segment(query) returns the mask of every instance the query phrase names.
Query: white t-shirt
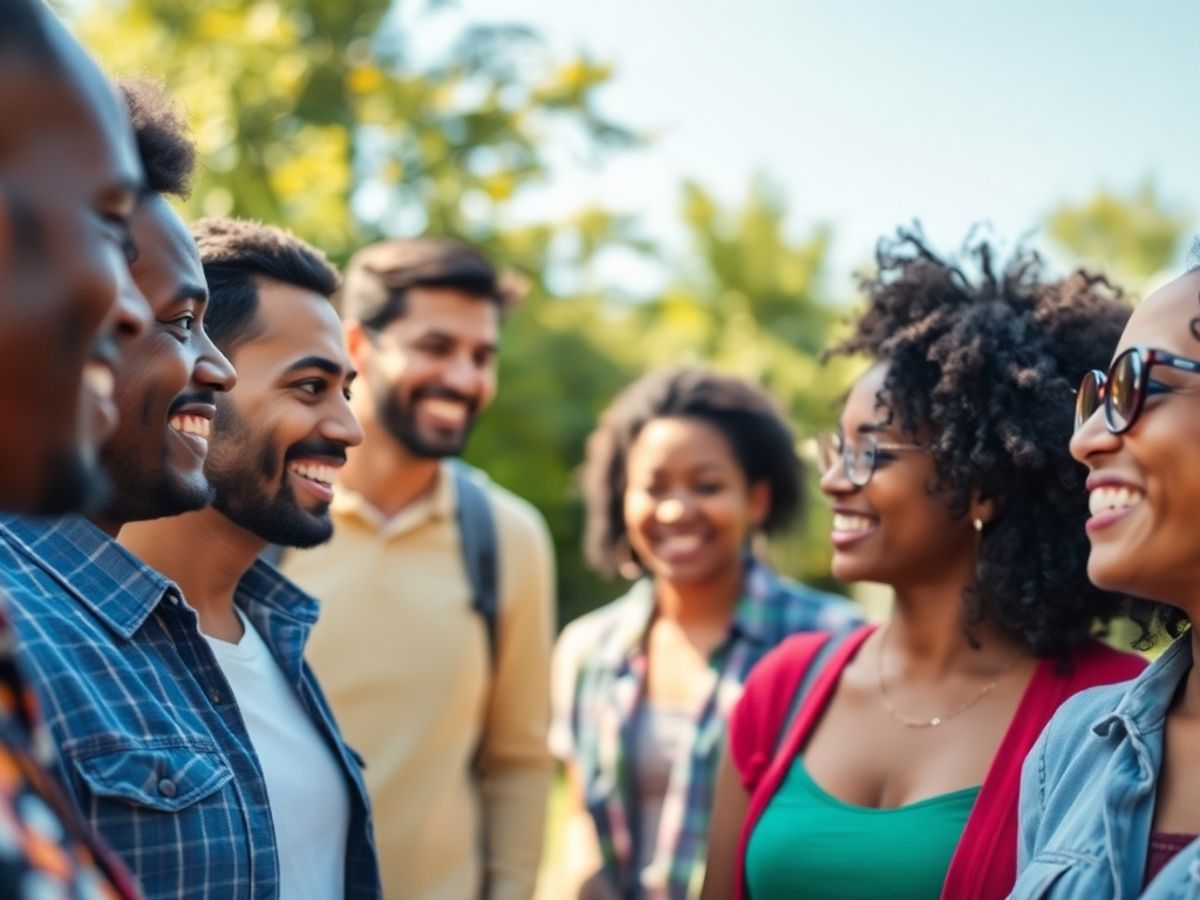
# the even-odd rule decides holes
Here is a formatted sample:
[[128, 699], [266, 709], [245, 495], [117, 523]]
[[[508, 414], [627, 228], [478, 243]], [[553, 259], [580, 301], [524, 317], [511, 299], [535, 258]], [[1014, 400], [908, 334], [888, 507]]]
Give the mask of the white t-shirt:
[[246, 631], [237, 645], [205, 636], [232, 689], [265, 777], [279, 856], [281, 900], [330, 900], [343, 897], [346, 847], [350, 816], [348, 787], [337, 762], [257, 631], [240, 610], [236, 611]]

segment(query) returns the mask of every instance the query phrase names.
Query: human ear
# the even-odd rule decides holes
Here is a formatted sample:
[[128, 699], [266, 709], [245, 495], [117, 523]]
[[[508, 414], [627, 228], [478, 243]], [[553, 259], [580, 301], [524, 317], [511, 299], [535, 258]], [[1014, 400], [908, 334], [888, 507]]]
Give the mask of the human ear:
[[993, 498], [984, 498], [977, 491], [972, 493], [972, 498], [967, 513], [967, 518], [974, 524], [977, 531], [981, 531], [996, 518], [1000, 510], [998, 502]]
[[750, 486], [749, 497], [750, 520], [756, 529], [761, 527], [770, 514], [772, 499], [772, 494], [769, 482], [761, 479]]

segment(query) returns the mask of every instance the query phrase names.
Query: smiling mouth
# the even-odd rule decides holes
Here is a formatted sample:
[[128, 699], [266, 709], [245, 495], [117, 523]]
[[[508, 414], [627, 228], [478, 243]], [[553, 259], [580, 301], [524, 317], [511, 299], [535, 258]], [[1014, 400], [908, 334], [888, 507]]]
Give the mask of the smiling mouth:
[[866, 516], [847, 513], [834, 513], [832, 525], [834, 531], [850, 534], [861, 533], [871, 530], [875, 525], [875, 521], [871, 518]]
[[336, 479], [337, 470], [334, 466], [303, 462], [297, 462], [289, 466], [289, 470], [299, 477], [326, 488], [331, 488]]
[[1089, 511], [1092, 516], [1096, 516], [1110, 512], [1122, 511], [1136, 506], [1141, 503], [1145, 496], [1143, 492], [1138, 489], [1125, 486], [1101, 486], [1093, 489], [1089, 494]]
[[83, 385], [96, 398], [107, 401], [113, 399], [115, 388], [115, 376], [112, 368], [107, 363], [99, 361], [92, 361], [85, 364], [82, 374]]
[[462, 402], [437, 398], [429, 398], [421, 401], [421, 406], [425, 412], [445, 426], [452, 427], [461, 427], [466, 424], [469, 414], [468, 406]]
[[212, 424], [210, 420], [202, 416], [183, 414], [178, 414], [170, 417], [168, 423], [172, 429], [182, 434], [199, 439], [207, 443], [211, 435]]

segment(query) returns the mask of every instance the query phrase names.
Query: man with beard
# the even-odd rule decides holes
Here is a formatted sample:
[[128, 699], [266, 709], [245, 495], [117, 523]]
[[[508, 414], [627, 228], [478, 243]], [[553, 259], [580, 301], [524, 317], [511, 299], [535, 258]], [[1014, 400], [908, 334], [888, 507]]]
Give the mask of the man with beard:
[[206, 467], [214, 505], [170, 519], [130, 526], [122, 531], [121, 543], [180, 586], [199, 618], [200, 628], [223, 677], [221, 690], [240, 712], [265, 785], [278, 855], [279, 897], [378, 897], [378, 874], [359, 766], [337, 732], [318, 684], [303, 659], [305, 641], [317, 617], [317, 604], [257, 556], [271, 543], [307, 548], [330, 538], [331, 481], [362, 434], [347, 400], [355, 373], [347, 354], [340, 321], [330, 299], [337, 286], [337, 275], [320, 254], [287, 233], [252, 222], [223, 219], [199, 221], [194, 228], [211, 294], [208, 323], [210, 334], [239, 370], [237, 387], [217, 399], [215, 437]]
[[[386, 894], [415, 900], [526, 900], [533, 890], [542, 840], [544, 808], [552, 770], [547, 748], [549, 656], [553, 616], [552, 557], [545, 526], [532, 506], [451, 460], [463, 450], [474, 421], [495, 394], [498, 333], [508, 296], [490, 262], [473, 248], [445, 239], [382, 242], [358, 252], [349, 265], [342, 297], [350, 352], [362, 378], [353, 403], [366, 437], [343, 471], [332, 509], [336, 532], [332, 542], [310, 552], [287, 554], [284, 570], [324, 603], [309, 653], [349, 740], [365, 754]], [[495, 578], [495, 603], [482, 603], [480, 586]], [[490, 553], [477, 550], [489, 528], [495, 540]]]
[[[111, 374], [123, 344], [147, 328], [148, 312], [130, 277], [127, 255], [131, 251], [130, 218], [139, 203], [143, 178], [129, 126], [106, 78], [39, 1], [0, 0], [0, 417], [0, 510], [51, 513], [78, 508], [102, 498], [104, 483], [96, 463], [97, 445], [116, 423]], [[45, 769], [54, 765], [53, 746], [31, 692], [13, 659], [14, 638], [0, 597], [0, 891], [1, 897], [133, 898], [138, 894], [123, 866], [100, 843]]]
[[[11, 598], [19, 662], [32, 673], [61, 757], [61, 774], [72, 800], [136, 873], [147, 897], [279, 898], [281, 874], [292, 865], [273, 819], [269, 786], [250, 725], [205, 633], [221, 634], [222, 622], [184, 599], [181, 589], [112, 540], [128, 522], [174, 515], [206, 505], [212, 494], [203, 470], [216, 400], [234, 385], [234, 369], [202, 328], [209, 296], [194, 239], [161, 194], [184, 193], [195, 159], [180, 118], [158, 93], [141, 84], [125, 89], [151, 194], [134, 215], [132, 229], [139, 250], [131, 269], [155, 316], [151, 328], [132, 343], [115, 381], [122, 422], [103, 453], [113, 475], [113, 498], [90, 521], [78, 515], [51, 520], [10, 517], [0, 520], [0, 577]], [[296, 622], [267, 595], [246, 605], [272, 652], [295, 666], [297, 681], [302, 681]], [[333, 720], [314, 691], [303, 696], [329, 747], [342, 748]], [[365, 791], [342, 796], [362, 822], [360, 843], [368, 845]], [[358, 777], [352, 757], [339, 753], [348, 784]], [[354, 892], [347, 886], [347, 896], [376, 897], [374, 890]]]

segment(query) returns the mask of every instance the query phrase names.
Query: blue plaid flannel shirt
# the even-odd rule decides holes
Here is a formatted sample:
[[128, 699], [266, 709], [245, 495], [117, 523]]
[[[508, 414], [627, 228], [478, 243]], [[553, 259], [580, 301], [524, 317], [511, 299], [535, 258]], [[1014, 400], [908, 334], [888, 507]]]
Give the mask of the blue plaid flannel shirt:
[[607, 872], [625, 897], [659, 900], [695, 900], [702, 885], [714, 786], [728, 717], [754, 664], [791, 633], [811, 631], [840, 631], [860, 621], [855, 607], [840, 597], [824, 593], [775, 575], [765, 564], [751, 561], [727, 639], [710, 655], [708, 695], [693, 724], [694, 739], [684, 743], [688, 752], [674, 761], [661, 813], [653, 860], [637, 860], [641, 840], [635, 779], [632, 767], [637, 715], [644, 696], [647, 661], [644, 642], [654, 613], [653, 584], [648, 578], [637, 583], [624, 597], [571, 623], [560, 638], [579, 656], [570, 691], [571, 708], [556, 710], [551, 736], [555, 751], [577, 766]]
[[[174, 584], [144, 564], [86, 520], [77, 516], [49, 520], [0, 516], [0, 584], [8, 592], [10, 614], [19, 637], [18, 658], [38, 692], [48, 726], [59, 750], [62, 780], [77, 807], [137, 876], [147, 897], [271, 900], [279, 897], [279, 860], [264, 778], [228, 682], [198, 628], [197, 618]], [[317, 603], [268, 565], [258, 561], [238, 585], [235, 601], [255, 626], [340, 763], [348, 783], [351, 811], [346, 857], [345, 898], [379, 898], [381, 894], [366, 792], [357, 758], [345, 744], [311, 670], [303, 660], [303, 649], [317, 616]]]

